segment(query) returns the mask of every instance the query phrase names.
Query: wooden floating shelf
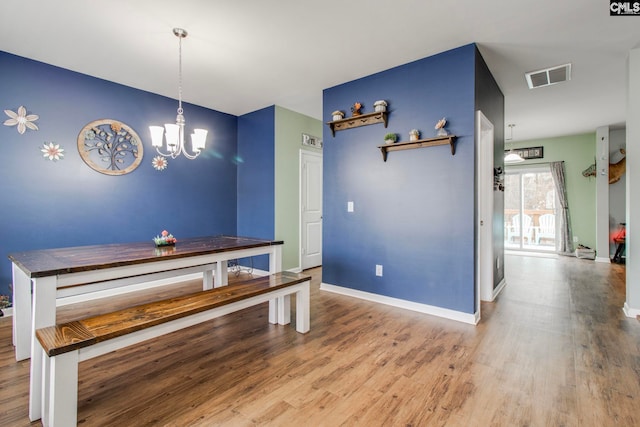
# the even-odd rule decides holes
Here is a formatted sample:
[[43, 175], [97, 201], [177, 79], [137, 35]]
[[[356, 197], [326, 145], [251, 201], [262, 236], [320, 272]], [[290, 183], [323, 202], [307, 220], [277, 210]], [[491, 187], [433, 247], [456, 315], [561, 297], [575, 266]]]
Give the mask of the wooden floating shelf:
[[378, 147], [382, 153], [383, 159], [386, 163], [388, 152], [393, 151], [397, 151], [420, 148], [436, 146], [450, 144], [451, 148], [451, 154], [455, 156], [455, 147], [454, 142], [457, 136], [453, 135], [448, 135], [439, 137], [407, 142], [402, 142], [380, 145]]
[[352, 128], [380, 123], [384, 123], [384, 127], [386, 128], [388, 124], [388, 111], [383, 112], [377, 112], [369, 113], [343, 119], [327, 122], [331, 130], [334, 137], [336, 131], [344, 130]]

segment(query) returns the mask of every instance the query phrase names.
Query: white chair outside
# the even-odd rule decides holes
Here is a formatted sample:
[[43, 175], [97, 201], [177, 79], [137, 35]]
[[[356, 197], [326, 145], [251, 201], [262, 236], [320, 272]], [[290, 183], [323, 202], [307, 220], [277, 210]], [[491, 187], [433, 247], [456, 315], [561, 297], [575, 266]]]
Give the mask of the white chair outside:
[[520, 214], [517, 214], [512, 217], [511, 226], [508, 232], [508, 241], [512, 241], [513, 238], [526, 238], [527, 243], [531, 243], [533, 235], [532, 219], [529, 215], [525, 214], [522, 215], [522, 234], [520, 231]]
[[536, 245], [539, 245], [541, 239], [551, 239], [555, 241], [556, 232], [555, 223], [555, 215], [551, 214], [544, 214], [539, 217], [539, 226], [536, 233]]

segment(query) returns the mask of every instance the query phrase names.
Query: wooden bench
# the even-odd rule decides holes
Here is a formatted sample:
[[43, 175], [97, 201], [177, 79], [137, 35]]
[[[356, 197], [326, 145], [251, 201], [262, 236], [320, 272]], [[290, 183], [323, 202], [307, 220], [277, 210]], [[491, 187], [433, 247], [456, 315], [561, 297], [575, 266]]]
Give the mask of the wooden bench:
[[301, 334], [310, 330], [310, 276], [286, 272], [275, 274], [188, 295], [145, 304], [105, 314], [40, 329], [35, 333], [44, 355], [42, 385], [42, 418], [44, 426], [75, 426], [77, 422], [78, 363], [128, 346], [191, 326], [249, 307], [269, 301], [269, 323], [290, 324], [290, 295], [296, 294], [296, 330]]

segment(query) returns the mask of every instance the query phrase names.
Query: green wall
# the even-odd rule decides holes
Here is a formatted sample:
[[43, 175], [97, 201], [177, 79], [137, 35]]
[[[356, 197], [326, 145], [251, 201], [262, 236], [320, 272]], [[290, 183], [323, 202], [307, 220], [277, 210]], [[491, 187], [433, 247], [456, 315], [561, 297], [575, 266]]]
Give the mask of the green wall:
[[275, 238], [284, 241], [282, 266], [283, 270], [296, 269], [300, 267], [299, 256], [300, 227], [299, 222], [300, 203], [299, 198], [299, 154], [301, 149], [318, 152], [323, 151], [312, 147], [302, 145], [302, 132], [322, 139], [322, 121], [307, 116], [281, 107], [276, 106], [275, 113]]
[[544, 159], [529, 160], [514, 166], [507, 166], [507, 168], [514, 168], [534, 163], [548, 163], [556, 161], [564, 161], [569, 205], [573, 234], [579, 238], [579, 243], [595, 249], [596, 245], [596, 180], [592, 178], [586, 178], [582, 175], [583, 171], [595, 162], [596, 133], [592, 133], [539, 140], [533, 140], [506, 144], [505, 149], [544, 146]]

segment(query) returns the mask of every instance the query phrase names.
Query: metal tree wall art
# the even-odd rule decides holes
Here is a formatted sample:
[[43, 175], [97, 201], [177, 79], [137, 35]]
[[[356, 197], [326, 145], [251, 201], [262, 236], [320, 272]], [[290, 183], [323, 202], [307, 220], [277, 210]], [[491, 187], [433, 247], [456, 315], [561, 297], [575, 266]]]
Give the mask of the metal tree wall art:
[[17, 113], [11, 110], [7, 109], [3, 111], [11, 118], [5, 120], [4, 125], [9, 126], [17, 126], [18, 133], [24, 134], [27, 128], [33, 130], [38, 131], [38, 126], [32, 122], [38, 120], [39, 116], [34, 114], [27, 114], [27, 109], [23, 106], [19, 106]]
[[108, 119], [104, 119], [91, 122], [82, 129], [78, 136], [78, 150], [82, 158], [88, 166], [99, 172], [110, 175], [121, 175], [129, 173], [136, 169], [142, 161], [143, 155], [143, 145], [137, 133], [127, 125], [119, 121]]

